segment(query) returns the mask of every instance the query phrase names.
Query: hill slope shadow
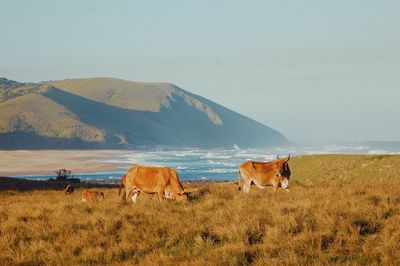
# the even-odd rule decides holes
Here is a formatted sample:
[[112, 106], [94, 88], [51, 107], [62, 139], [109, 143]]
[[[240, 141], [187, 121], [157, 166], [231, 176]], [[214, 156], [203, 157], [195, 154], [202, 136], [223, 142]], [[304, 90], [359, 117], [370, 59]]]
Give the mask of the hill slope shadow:
[[43, 94], [54, 101], [68, 109], [78, 117], [83, 123], [94, 126], [105, 131], [108, 137], [107, 141], [114, 145], [118, 145], [120, 141], [117, 137], [117, 135], [123, 135], [129, 143], [141, 145], [151, 145], [160, 142], [165, 142], [166, 140], [161, 138], [164, 136], [157, 133], [161, 131], [168, 131], [168, 129], [162, 128], [158, 125], [146, 117], [143, 112], [124, 109], [101, 103], [70, 93], [64, 91], [57, 88], [52, 88]]
[[[252, 147], [257, 148], [275, 145], [287, 144], [288, 142], [282, 134], [262, 124], [199, 96], [194, 95], [178, 88], [181, 92], [171, 95], [169, 107], [162, 107], [159, 112], [141, 111], [122, 108], [88, 99], [81, 96], [53, 87], [46, 91], [43, 95], [65, 107], [73, 113], [84, 123], [105, 131], [107, 138], [105, 146], [115, 147], [148, 146], [191, 147], [205, 148], [222, 147], [231, 147], [236, 144], [242, 147]], [[192, 104], [185, 102], [184, 95], [192, 97], [209, 106], [220, 117], [222, 124], [214, 124], [207, 115]]]
[[50, 99], [65, 107], [77, 116], [83, 123], [94, 126], [105, 131], [108, 137], [107, 142], [113, 145], [120, 145], [118, 136], [122, 135], [131, 145], [147, 145], [151, 146], [156, 145], [185, 146], [212, 146], [218, 144], [218, 139], [215, 138], [216, 126], [211, 123], [205, 115], [194, 108], [186, 105], [182, 98], [178, 98], [173, 101], [170, 108], [163, 108], [158, 112], [138, 111], [121, 108], [91, 100], [53, 87], [42, 94]]

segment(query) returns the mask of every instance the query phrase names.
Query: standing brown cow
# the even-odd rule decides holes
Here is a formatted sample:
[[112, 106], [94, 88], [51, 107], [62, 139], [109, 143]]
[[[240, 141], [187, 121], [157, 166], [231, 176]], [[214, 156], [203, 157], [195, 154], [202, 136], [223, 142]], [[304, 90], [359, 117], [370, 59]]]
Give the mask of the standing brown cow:
[[120, 192], [123, 185], [125, 188], [125, 199], [128, 199], [132, 194], [132, 201], [135, 203], [140, 192], [151, 194], [154, 193], [158, 193], [159, 200], [162, 201], [164, 197], [167, 198], [176, 199], [180, 201], [186, 201], [188, 192], [185, 192], [179, 180], [178, 174], [175, 170], [168, 167], [161, 167], [137, 165], [128, 169], [127, 173], [122, 178]]
[[289, 181], [291, 173], [288, 163], [290, 156], [290, 154], [287, 159], [279, 159], [279, 156], [276, 161], [268, 162], [262, 162], [246, 161], [240, 166], [238, 174], [239, 178], [239, 190], [240, 188], [240, 178], [243, 178], [244, 183], [243, 190], [245, 193], [249, 193], [251, 185], [253, 184], [262, 189], [268, 186], [273, 186], [276, 194], [278, 187], [282, 187], [285, 191], [289, 192]]

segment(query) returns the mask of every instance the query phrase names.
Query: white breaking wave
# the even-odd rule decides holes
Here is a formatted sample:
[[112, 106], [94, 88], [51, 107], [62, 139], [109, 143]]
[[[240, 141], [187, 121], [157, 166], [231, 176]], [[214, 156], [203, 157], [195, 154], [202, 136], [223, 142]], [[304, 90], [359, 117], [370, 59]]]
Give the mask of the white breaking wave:
[[216, 169], [212, 169], [204, 170], [204, 172], [209, 173], [231, 173], [236, 172], [236, 169], [224, 169], [218, 168]]
[[230, 166], [235, 166], [238, 164], [227, 162], [223, 162], [212, 160], [207, 160], [207, 164], [215, 165]]
[[207, 153], [207, 154], [202, 156], [201, 158], [206, 159], [228, 159], [232, 158], [232, 156], [222, 155], [217, 155], [214, 153]]
[[384, 150], [380, 150], [379, 149], [375, 150], [371, 150], [367, 152], [367, 154], [372, 155], [385, 155], [385, 154], [389, 155], [393, 155], [400, 154], [400, 152], [392, 152]]
[[168, 152], [171, 153], [175, 153], [173, 154], [177, 157], [194, 156], [199, 156], [203, 154], [208, 151], [193, 149], [191, 150], [186, 150], [180, 151]]

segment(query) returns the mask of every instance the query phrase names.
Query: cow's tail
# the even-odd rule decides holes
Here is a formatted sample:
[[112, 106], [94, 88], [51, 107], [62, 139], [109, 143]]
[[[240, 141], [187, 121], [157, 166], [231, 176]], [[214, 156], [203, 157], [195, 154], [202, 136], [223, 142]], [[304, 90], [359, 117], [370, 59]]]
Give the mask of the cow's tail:
[[118, 195], [120, 196], [122, 188], [125, 186], [125, 181], [126, 175], [123, 175], [121, 179], [121, 183], [119, 189], [119, 191]]
[[241, 190], [240, 181], [242, 178], [240, 171], [240, 168], [238, 171], [238, 190]]

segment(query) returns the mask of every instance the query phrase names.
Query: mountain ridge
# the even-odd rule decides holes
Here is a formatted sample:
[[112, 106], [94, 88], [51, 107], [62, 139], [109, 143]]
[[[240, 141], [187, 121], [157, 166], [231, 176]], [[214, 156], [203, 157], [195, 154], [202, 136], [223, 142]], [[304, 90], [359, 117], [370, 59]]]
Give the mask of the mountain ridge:
[[203, 97], [189, 92], [173, 84], [167, 83], [134, 82], [113, 78], [100, 78], [72, 79], [34, 83], [21, 83], [1, 78], [0, 83], [0, 149], [41, 148], [110, 148], [183, 147], [206, 148], [232, 147], [234, 145], [241, 147], [257, 147], [278, 146], [288, 144], [288, 140], [279, 132], [252, 119], [235, 112]]

